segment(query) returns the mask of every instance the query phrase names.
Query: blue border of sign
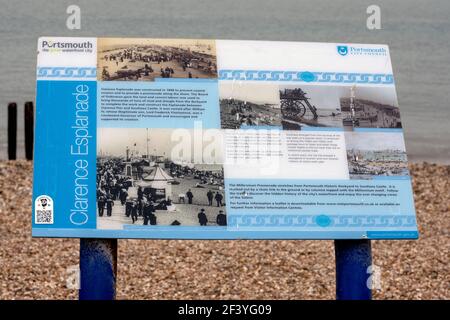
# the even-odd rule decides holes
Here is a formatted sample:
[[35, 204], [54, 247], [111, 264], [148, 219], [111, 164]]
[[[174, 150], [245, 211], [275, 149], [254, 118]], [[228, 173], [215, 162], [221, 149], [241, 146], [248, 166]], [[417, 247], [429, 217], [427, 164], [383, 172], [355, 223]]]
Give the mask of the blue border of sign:
[[[148, 227], [148, 230], [134, 229], [115, 230], [83, 229], [59, 229], [45, 228], [33, 229], [32, 234], [33, 237], [55, 237], [84, 238], [108, 238], [131, 239], [180, 239], [227, 240], [246, 239], [250, 240], [265, 239], [283, 239], [321, 240], [348, 239], [418, 239], [418, 232], [415, 230], [393, 231], [383, 232], [349, 231], [335, 231], [331, 232], [311, 231], [229, 231], [224, 227], [206, 227], [200, 233], [197, 227], [177, 226], [164, 227]], [[173, 229], [178, 227], [178, 231]]]

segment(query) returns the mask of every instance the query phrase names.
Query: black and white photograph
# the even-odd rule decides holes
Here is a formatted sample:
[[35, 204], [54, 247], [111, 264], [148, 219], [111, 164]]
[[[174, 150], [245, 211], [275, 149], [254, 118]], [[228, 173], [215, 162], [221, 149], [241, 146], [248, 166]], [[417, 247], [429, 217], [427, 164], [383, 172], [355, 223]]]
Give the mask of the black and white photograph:
[[98, 133], [97, 160], [97, 208], [98, 216], [97, 229], [122, 229], [124, 225], [162, 226], [227, 226], [226, 218], [224, 178], [221, 149], [220, 145], [209, 154], [208, 163], [200, 159], [208, 158], [204, 155], [196, 162], [197, 155], [192, 154], [194, 130], [156, 129], [136, 128], [132, 129], [116, 128], [99, 128]]
[[354, 128], [402, 128], [395, 87], [387, 87], [340, 86], [318, 85], [302, 85], [290, 86], [280, 86], [280, 102], [282, 117], [283, 128], [296, 130], [306, 127], [344, 127], [346, 131], [350, 131]]
[[340, 101], [340, 107], [342, 111], [344, 128], [349, 132], [355, 128], [402, 128], [402, 126], [395, 88], [393, 87], [373, 87], [352, 86], [344, 87], [345, 91], [341, 94]]
[[283, 121], [283, 128], [289, 130], [297, 130], [306, 127], [342, 127], [342, 115], [338, 96], [339, 88], [334, 86], [323, 86], [319, 85], [315, 86], [307, 85], [289, 85], [285, 86], [280, 86], [279, 91], [281, 110]]
[[375, 176], [409, 176], [407, 157], [405, 147], [403, 134], [395, 132], [345, 132], [345, 137], [350, 179], [371, 179]]
[[278, 88], [276, 85], [255, 83], [236, 83], [221, 83], [219, 87], [220, 95], [220, 105], [221, 129], [238, 129], [247, 126], [272, 126], [281, 127], [281, 114], [278, 93]]
[[215, 45], [215, 40], [175, 39], [98, 38], [98, 80], [107, 81], [154, 81], [155, 78], [217, 78], [217, 63]]

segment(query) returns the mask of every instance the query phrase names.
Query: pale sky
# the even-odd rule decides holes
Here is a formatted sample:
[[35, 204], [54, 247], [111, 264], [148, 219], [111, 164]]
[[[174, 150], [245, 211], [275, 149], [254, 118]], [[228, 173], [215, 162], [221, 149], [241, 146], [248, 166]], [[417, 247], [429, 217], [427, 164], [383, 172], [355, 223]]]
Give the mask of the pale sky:
[[[310, 98], [309, 102], [319, 109], [335, 109], [340, 107], [340, 98], [350, 97], [350, 86], [339, 86], [317, 85], [289, 85], [287, 86], [280, 86], [281, 91], [285, 88], [301, 88], [306, 93], [306, 97]], [[397, 99], [394, 87], [367, 87], [355, 86], [355, 95], [357, 99], [365, 99], [384, 104], [390, 104], [388, 105], [398, 106]]]
[[[179, 161], [182, 160], [192, 162], [194, 155], [194, 143], [196, 150], [202, 150], [205, 154], [214, 147], [215, 153], [208, 153], [212, 159], [204, 159], [206, 163], [222, 163], [222, 154], [223, 150], [222, 143], [222, 137], [219, 130], [204, 130], [194, 134], [194, 130], [190, 129], [148, 129], [148, 134], [149, 140], [148, 144], [149, 154], [167, 157], [170, 159]], [[144, 128], [98, 128], [97, 137], [97, 154], [126, 157], [126, 147], [130, 147], [130, 152], [137, 153], [139, 156], [147, 154], [147, 146], [146, 142], [147, 136], [147, 130]], [[177, 154], [175, 160], [173, 154]], [[193, 161], [196, 163], [202, 163], [198, 161]], [[181, 149], [185, 150], [180, 154]]]
[[279, 92], [278, 85], [274, 84], [257, 83], [240, 81], [234, 81], [236, 82], [225, 83], [223, 82], [219, 84], [220, 99], [227, 99], [231, 98], [254, 103], [259, 104], [270, 104], [279, 105]]
[[345, 141], [347, 149], [369, 150], [374, 151], [389, 149], [393, 149], [405, 151], [404, 137], [402, 133], [388, 132], [384, 133], [378, 132], [345, 132]]
[[[285, 85], [269, 84], [258, 82], [234, 81], [236, 82], [222, 82], [219, 87], [220, 95], [220, 99], [227, 99], [232, 98], [240, 100], [247, 101], [259, 104], [279, 104], [279, 90], [301, 88], [305, 93], [310, 103], [319, 109], [335, 109], [340, 107], [340, 98], [346, 97], [350, 97], [350, 86], [307, 85]], [[398, 106], [396, 93], [394, 87], [368, 87], [356, 86], [355, 91], [355, 95], [357, 99], [365, 99], [384, 104]]]

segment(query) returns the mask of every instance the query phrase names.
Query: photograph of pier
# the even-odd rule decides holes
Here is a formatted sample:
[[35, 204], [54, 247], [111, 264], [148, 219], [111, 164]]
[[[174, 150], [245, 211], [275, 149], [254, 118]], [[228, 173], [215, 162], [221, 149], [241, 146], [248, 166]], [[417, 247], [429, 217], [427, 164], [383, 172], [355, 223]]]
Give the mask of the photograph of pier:
[[356, 127], [367, 128], [402, 128], [396, 93], [394, 87], [360, 87], [353, 86], [344, 88], [346, 89], [340, 100], [340, 106], [343, 116], [343, 124], [346, 130], [351, 130]]
[[[217, 146], [209, 156], [192, 154], [194, 130], [158, 129], [147, 129], [99, 128], [98, 133], [97, 158], [97, 229], [121, 229], [126, 225], [161, 226], [226, 226], [225, 196], [221, 146]], [[208, 159], [207, 161], [197, 160], [197, 158]]]
[[98, 49], [97, 59], [98, 61], [98, 80], [107, 81], [154, 81], [155, 78], [217, 78], [217, 66], [215, 44], [215, 40], [175, 39], [99, 38], [97, 43]]
[[340, 88], [335, 86], [309, 85], [289, 85], [279, 87], [279, 92], [282, 116], [283, 118], [283, 129], [299, 130], [303, 127], [342, 127], [342, 116], [340, 108], [338, 95]]
[[220, 107], [221, 129], [238, 129], [247, 126], [276, 126], [281, 128], [281, 116], [280, 105], [277, 86], [272, 84], [250, 83], [237, 83], [221, 83], [219, 87], [220, 95]]
[[409, 175], [408, 166], [403, 134], [395, 132], [345, 132], [345, 136], [349, 174], [351, 179], [371, 179], [375, 176], [405, 176]]

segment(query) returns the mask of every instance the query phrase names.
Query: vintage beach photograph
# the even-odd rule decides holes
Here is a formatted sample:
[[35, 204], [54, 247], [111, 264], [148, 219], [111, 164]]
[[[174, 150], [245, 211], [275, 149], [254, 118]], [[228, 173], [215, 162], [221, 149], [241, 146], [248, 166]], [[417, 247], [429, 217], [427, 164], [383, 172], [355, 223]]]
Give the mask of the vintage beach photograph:
[[128, 38], [99, 38], [97, 43], [98, 47], [97, 60], [98, 58], [98, 70], [97, 74], [98, 80], [107, 81], [153, 81], [157, 78], [217, 78], [217, 63], [215, 45], [215, 40], [177, 39], [150, 39]]
[[[226, 218], [223, 165], [220, 145], [206, 156], [193, 154], [193, 144], [194, 134], [193, 130], [159, 129], [146, 129], [100, 128], [98, 132], [97, 161], [97, 208], [98, 216], [97, 229], [122, 229], [124, 225], [164, 226], [226, 226]], [[205, 147], [201, 152], [207, 152]], [[203, 159], [209, 159], [206, 163]]]
[[339, 87], [316, 85], [318, 86], [306, 85], [288, 85], [279, 87], [279, 93], [282, 117], [283, 119], [283, 128], [289, 130], [298, 130], [304, 127], [342, 127], [342, 115], [339, 103]]
[[345, 132], [345, 137], [350, 179], [371, 179], [376, 176], [409, 176], [407, 157], [405, 147], [403, 134], [398, 132]]
[[346, 131], [350, 131], [354, 128], [402, 128], [395, 87], [366, 87], [354, 85], [350, 86], [318, 85], [290, 85], [288, 86], [281, 86], [279, 91], [283, 128], [297, 130], [303, 127], [344, 127]]
[[344, 128], [348, 131], [354, 128], [402, 128], [402, 126], [395, 87], [391, 86], [385, 87], [365, 87], [353, 85], [348, 87], [343, 87], [343, 91], [340, 98], [340, 107], [342, 111]]
[[238, 129], [247, 126], [272, 126], [281, 127], [281, 113], [277, 85], [247, 82], [249, 83], [220, 83], [219, 87], [220, 95], [220, 107], [221, 129]]

